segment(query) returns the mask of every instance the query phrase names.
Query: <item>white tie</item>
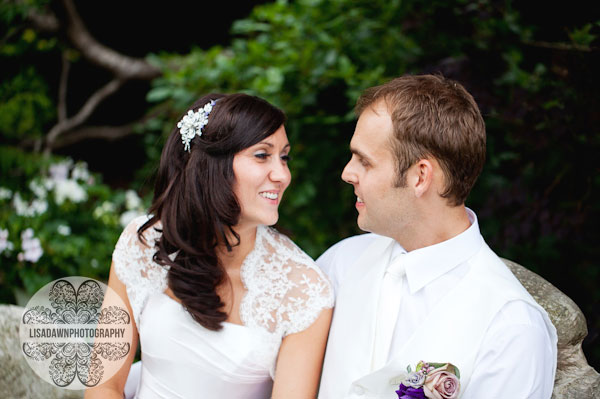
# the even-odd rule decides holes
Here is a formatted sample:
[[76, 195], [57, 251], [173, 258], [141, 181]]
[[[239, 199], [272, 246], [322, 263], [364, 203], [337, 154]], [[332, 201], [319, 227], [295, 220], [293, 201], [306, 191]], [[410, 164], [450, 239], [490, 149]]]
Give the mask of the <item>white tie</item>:
[[400, 254], [392, 261], [386, 269], [383, 279], [378, 304], [375, 331], [375, 337], [372, 361], [372, 371], [379, 369], [384, 366], [387, 362], [393, 334], [397, 320], [400, 306], [403, 281], [405, 270], [404, 254]]

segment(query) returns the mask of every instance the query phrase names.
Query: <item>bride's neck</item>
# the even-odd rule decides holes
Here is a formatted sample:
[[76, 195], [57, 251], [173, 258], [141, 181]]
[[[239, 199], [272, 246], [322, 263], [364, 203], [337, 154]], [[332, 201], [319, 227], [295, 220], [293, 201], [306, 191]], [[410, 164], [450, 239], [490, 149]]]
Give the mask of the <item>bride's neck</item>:
[[[233, 269], [239, 269], [246, 256], [253, 250], [255, 242], [257, 230], [256, 226], [253, 227], [245, 228], [234, 227], [234, 229], [239, 236], [239, 245], [233, 245], [229, 251], [223, 243], [217, 247], [217, 255], [223, 266], [226, 270]], [[229, 244], [233, 244], [237, 243], [236, 237], [231, 234], [228, 237]]]

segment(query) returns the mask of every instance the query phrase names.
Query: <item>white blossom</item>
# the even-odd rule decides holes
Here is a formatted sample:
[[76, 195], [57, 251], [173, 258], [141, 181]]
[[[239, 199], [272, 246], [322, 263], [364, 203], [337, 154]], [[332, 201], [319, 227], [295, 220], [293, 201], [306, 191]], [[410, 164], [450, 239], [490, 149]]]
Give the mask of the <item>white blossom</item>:
[[71, 173], [71, 175], [72, 179], [76, 180], [80, 180], [85, 182], [89, 182], [90, 174], [87, 165], [85, 162], [78, 162], [73, 169]]
[[31, 214], [32, 212], [32, 216], [41, 215], [47, 211], [48, 207], [48, 203], [46, 200], [42, 199], [34, 199], [29, 207]]
[[4, 229], [0, 229], [0, 254], [4, 252], [11, 252], [14, 247], [12, 242], [8, 240], [8, 237], [9, 231]]
[[0, 187], [0, 200], [10, 199], [12, 196], [12, 191], [9, 189], [4, 187]]
[[69, 171], [72, 164], [72, 160], [68, 160], [49, 166], [49, 172], [51, 179], [56, 182], [64, 180], [68, 178]]
[[74, 203], [78, 203], [87, 200], [87, 193], [76, 181], [71, 179], [56, 181], [55, 194], [55, 200], [57, 204], [61, 205], [67, 199]]
[[93, 215], [96, 219], [100, 218], [104, 215], [110, 213], [114, 213], [116, 209], [116, 207], [114, 203], [108, 201], [104, 201], [100, 206], [96, 207], [93, 213]]
[[139, 216], [143, 215], [143, 212], [141, 212], [137, 210], [129, 210], [122, 213], [119, 220], [121, 225], [121, 226], [125, 227], [134, 219]]
[[55, 187], [56, 183], [53, 179], [49, 178], [43, 178], [42, 181], [42, 183], [47, 191], [49, 191], [53, 189]]
[[45, 213], [48, 208], [48, 204], [46, 200], [42, 199], [35, 199], [30, 203], [29, 203], [21, 198], [20, 193], [16, 192], [13, 198], [13, 206], [18, 216], [33, 217]]
[[28, 228], [21, 233], [21, 238], [24, 240], [28, 240], [34, 237], [34, 233], [32, 228]]
[[70, 226], [60, 224], [57, 228], [57, 232], [61, 235], [65, 236], [69, 236], [71, 234], [71, 230]]
[[27, 216], [28, 210], [28, 204], [21, 198], [20, 193], [16, 192], [13, 198], [13, 207], [14, 207], [17, 214], [17, 215], [22, 216]]
[[22, 261], [26, 261], [34, 263], [38, 261], [42, 255], [43, 251], [40, 240], [34, 237], [33, 229], [29, 228], [22, 232], [21, 237], [22, 241], [21, 246], [22, 251], [17, 255], [17, 259], [22, 262]]
[[131, 210], [139, 208], [142, 204], [142, 202], [140, 198], [134, 190], [127, 190], [126, 194], [125, 195], [125, 202], [126, 208], [127, 210]]
[[44, 184], [35, 180], [33, 180], [29, 182], [29, 187], [36, 197], [43, 199], [45, 199], [47, 195], [47, 192], [45, 187]]

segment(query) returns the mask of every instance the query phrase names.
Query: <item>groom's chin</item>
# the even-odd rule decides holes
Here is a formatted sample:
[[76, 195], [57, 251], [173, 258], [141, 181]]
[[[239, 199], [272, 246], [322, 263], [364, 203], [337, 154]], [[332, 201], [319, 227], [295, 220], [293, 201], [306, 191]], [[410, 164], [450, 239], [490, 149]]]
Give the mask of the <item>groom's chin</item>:
[[367, 232], [372, 232], [367, 223], [365, 223], [365, 221], [361, 219], [361, 216], [360, 213], [357, 219], [357, 224], [360, 230]]

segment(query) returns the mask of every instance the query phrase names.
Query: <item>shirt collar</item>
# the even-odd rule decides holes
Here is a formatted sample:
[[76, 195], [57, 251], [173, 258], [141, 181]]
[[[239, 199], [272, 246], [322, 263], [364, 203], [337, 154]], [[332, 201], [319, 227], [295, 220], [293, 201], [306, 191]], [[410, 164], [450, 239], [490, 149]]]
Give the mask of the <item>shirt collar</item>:
[[411, 295], [429, 283], [463, 263], [474, 255], [480, 248], [484, 242], [479, 230], [477, 218], [474, 212], [466, 207], [467, 213], [471, 226], [466, 230], [458, 235], [440, 243], [408, 252], [407, 253], [397, 241], [392, 253], [392, 259], [399, 255], [404, 257], [406, 276]]

